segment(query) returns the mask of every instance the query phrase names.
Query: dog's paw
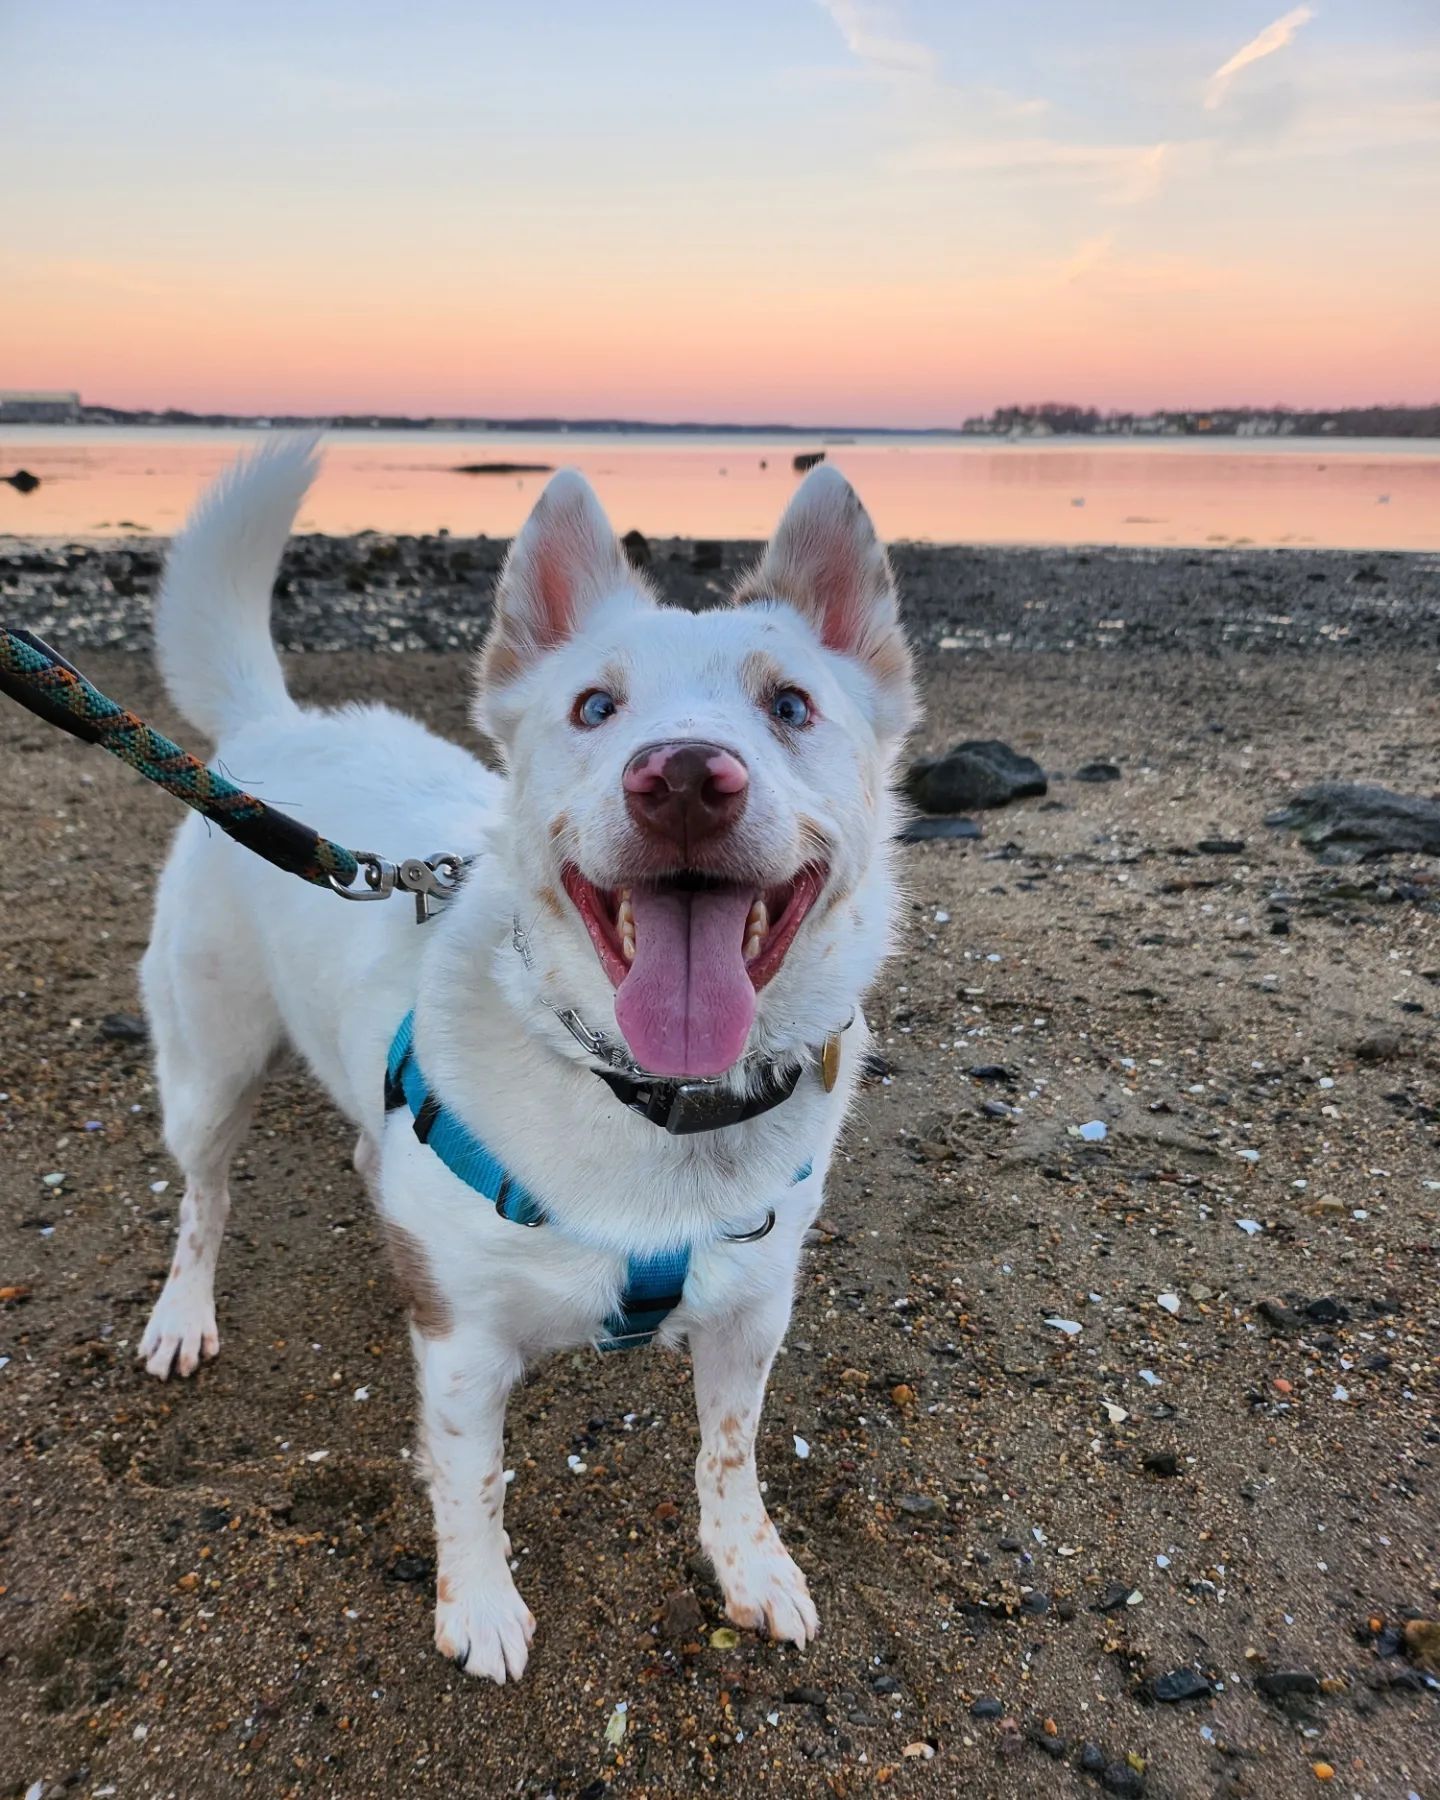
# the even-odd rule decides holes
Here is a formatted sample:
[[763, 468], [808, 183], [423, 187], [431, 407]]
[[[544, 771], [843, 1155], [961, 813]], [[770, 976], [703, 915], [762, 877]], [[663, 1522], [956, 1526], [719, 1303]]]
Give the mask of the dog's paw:
[[220, 1351], [212, 1288], [197, 1273], [170, 1278], [154, 1308], [141, 1339], [137, 1353], [149, 1374], [165, 1381], [173, 1373], [185, 1378], [193, 1374], [203, 1360], [213, 1359]]
[[726, 1603], [726, 1616], [741, 1629], [764, 1630], [775, 1640], [791, 1642], [802, 1649], [819, 1635], [819, 1618], [802, 1571], [787, 1552], [769, 1521], [756, 1536], [765, 1541], [724, 1545], [710, 1552]]
[[488, 1579], [473, 1578], [467, 1582], [442, 1573], [439, 1580], [435, 1620], [436, 1648], [467, 1674], [501, 1683], [518, 1680], [525, 1671], [536, 1620], [518, 1592], [509, 1573], [503, 1566]]

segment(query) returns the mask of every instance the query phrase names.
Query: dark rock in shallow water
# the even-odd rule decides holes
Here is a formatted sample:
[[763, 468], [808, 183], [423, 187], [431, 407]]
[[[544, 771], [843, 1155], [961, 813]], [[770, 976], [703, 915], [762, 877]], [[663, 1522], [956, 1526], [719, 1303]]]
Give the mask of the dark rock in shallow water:
[[954, 839], [980, 839], [983, 835], [981, 828], [974, 820], [961, 817], [932, 817], [912, 820], [897, 835], [897, 841], [904, 843], [916, 843], [933, 840]]
[[470, 475], [511, 475], [553, 472], [554, 465], [543, 463], [510, 462], [496, 461], [455, 466], [454, 472]]
[[1045, 773], [1033, 759], [1020, 754], [999, 740], [968, 740], [957, 744], [943, 757], [917, 760], [906, 774], [905, 786], [908, 797], [927, 814], [949, 814], [1003, 806], [1017, 799], [1043, 795], [1048, 791]]
[[1324, 783], [1303, 790], [1265, 821], [1271, 826], [1296, 830], [1303, 845], [1329, 863], [1356, 861], [1392, 854], [1440, 854], [1440, 800], [1401, 795], [1375, 785]]
[[823, 451], [798, 453], [793, 456], [792, 461], [793, 470], [797, 473], [804, 473], [824, 462], [827, 454]]
[[40, 486], [40, 478], [27, 470], [22, 468], [9, 475], [0, 478], [8, 483], [20, 493], [25, 494], [32, 492]]
[[637, 529], [632, 529], [624, 534], [621, 540], [622, 548], [630, 565], [636, 568], [648, 568], [652, 560], [652, 554], [648, 539]]

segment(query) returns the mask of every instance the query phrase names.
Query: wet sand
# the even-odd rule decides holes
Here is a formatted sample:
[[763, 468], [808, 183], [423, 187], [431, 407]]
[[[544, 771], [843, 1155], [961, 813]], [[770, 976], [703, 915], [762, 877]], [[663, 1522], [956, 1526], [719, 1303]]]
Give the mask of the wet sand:
[[[508, 1528], [539, 1631], [525, 1684], [505, 1692], [466, 1680], [429, 1647], [433, 1573], [427, 1503], [407, 1457], [413, 1423], [408, 1344], [342, 1123], [298, 1069], [271, 1084], [239, 1166], [218, 1287], [222, 1357], [190, 1384], [162, 1387], [140, 1374], [133, 1351], [169, 1257], [175, 1196], [144, 1045], [105, 1035], [108, 1016], [139, 1011], [134, 970], [174, 806], [112, 761], [0, 706], [6, 936], [0, 992], [0, 1343], [5, 1457], [0, 1652], [0, 1792], [135, 1796], [476, 1794], [665, 1800], [688, 1793], [1157, 1796], [1431, 1793], [1440, 1782], [1440, 1691], [1416, 1620], [1440, 1614], [1440, 1374], [1435, 1261], [1440, 1238], [1440, 896], [1433, 859], [1329, 870], [1261, 822], [1294, 788], [1328, 777], [1440, 789], [1436, 580], [1420, 558], [904, 551], [901, 558], [928, 706], [917, 750], [998, 735], [1051, 771], [1050, 794], [983, 817], [984, 839], [908, 849], [904, 942], [870, 1008], [888, 1070], [869, 1084], [835, 1174], [761, 1432], [760, 1459], [774, 1517], [812, 1582], [825, 1634], [806, 1655], [740, 1633], [732, 1645], [694, 1538], [693, 1425], [684, 1357], [568, 1355], [540, 1365], [510, 1409]], [[498, 545], [310, 540], [295, 551], [279, 616], [297, 692], [314, 701], [384, 697], [464, 739], [467, 670]], [[138, 648], [148, 603], [144, 565], [5, 568], [0, 616], [41, 628], [103, 687], [167, 728], [182, 729]], [[725, 584], [684, 545], [656, 545], [657, 579], [687, 599]], [[1068, 778], [1097, 759], [1121, 771], [1104, 784]]]

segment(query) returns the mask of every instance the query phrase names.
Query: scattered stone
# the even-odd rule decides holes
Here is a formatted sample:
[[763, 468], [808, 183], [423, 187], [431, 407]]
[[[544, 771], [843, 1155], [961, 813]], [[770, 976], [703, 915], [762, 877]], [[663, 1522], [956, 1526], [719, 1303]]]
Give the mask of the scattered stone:
[[1293, 1696], [1310, 1696], [1318, 1694], [1321, 1688], [1321, 1678], [1312, 1672], [1299, 1670], [1266, 1671], [1257, 1677], [1256, 1687], [1270, 1699], [1281, 1699]]
[[1142, 1462], [1142, 1467], [1146, 1473], [1158, 1478], [1168, 1479], [1177, 1477], [1180, 1472], [1177, 1454], [1171, 1452], [1154, 1452], [1144, 1455]]
[[693, 1642], [699, 1640], [704, 1626], [704, 1613], [695, 1592], [689, 1588], [671, 1592], [663, 1602], [659, 1623], [660, 1636], [672, 1642]]
[[1295, 795], [1285, 807], [1267, 817], [1268, 826], [1296, 830], [1302, 843], [1326, 863], [1352, 862], [1393, 854], [1440, 854], [1440, 800], [1404, 796], [1376, 785], [1321, 783]]
[[392, 1580], [407, 1584], [427, 1581], [433, 1572], [434, 1566], [432, 1559], [421, 1555], [406, 1553], [397, 1557], [386, 1572]]
[[1082, 1747], [1080, 1755], [1080, 1767], [1084, 1772], [1097, 1776], [1102, 1775], [1107, 1765], [1107, 1759], [1102, 1749], [1092, 1742], [1086, 1742]]
[[828, 1704], [828, 1697], [825, 1691], [812, 1686], [796, 1686], [786, 1691], [783, 1697], [785, 1705], [808, 1705], [824, 1710]]
[[1440, 1620], [1414, 1619], [1405, 1624], [1403, 1634], [1404, 1646], [1411, 1658], [1434, 1675], [1440, 1678]]
[[1325, 1325], [1343, 1324], [1349, 1320], [1350, 1316], [1348, 1309], [1338, 1301], [1329, 1297], [1319, 1297], [1307, 1303], [1304, 1310], [1307, 1318], [1314, 1323]]
[[1085, 763], [1074, 772], [1073, 780], [1085, 783], [1106, 783], [1121, 780], [1122, 772], [1119, 766], [1112, 762], [1098, 760]]
[[1131, 1589], [1128, 1584], [1110, 1583], [1103, 1590], [1090, 1609], [1094, 1612], [1103, 1614], [1119, 1611], [1128, 1604]]
[[1144, 1777], [1127, 1762], [1113, 1762], [1106, 1765], [1100, 1775], [1101, 1784], [1105, 1791], [1129, 1800], [1144, 1793]]
[[41, 485], [40, 478], [27, 470], [22, 468], [0, 478], [21, 493], [27, 494], [37, 489]]
[[1398, 1032], [1382, 1029], [1366, 1036], [1355, 1044], [1354, 1053], [1358, 1060], [1369, 1063], [1381, 1063], [1394, 1060], [1401, 1055], [1403, 1040]]
[[1242, 839], [1207, 838], [1198, 841], [1195, 847], [1198, 854], [1221, 856], [1231, 856], [1243, 853], [1247, 843]]
[[1004, 1714], [1004, 1704], [997, 1698], [986, 1696], [978, 1698], [972, 1702], [970, 1709], [971, 1716], [978, 1719], [998, 1719]]
[[1045, 795], [1048, 783], [1039, 764], [998, 740], [967, 740], [954, 745], [943, 757], [917, 760], [905, 776], [905, 790], [909, 799], [925, 813], [948, 814], [997, 808], [1021, 798]]
[[114, 1012], [102, 1017], [97, 1026], [97, 1035], [101, 1040], [134, 1043], [148, 1042], [148, 1025], [142, 1016], [124, 1012]]
[[916, 1494], [908, 1494], [900, 1497], [897, 1503], [899, 1510], [912, 1517], [923, 1518], [938, 1516], [944, 1513], [945, 1507], [942, 1501], [932, 1496]]
[[1209, 1698], [1213, 1691], [1209, 1680], [1199, 1671], [1191, 1667], [1183, 1667], [1151, 1680], [1150, 1693], [1156, 1701], [1164, 1703], [1178, 1703], [1194, 1699]]
[[1265, 1298], [1258, 1302], [1255, 1309], [1268, 1323], [1278, 1331], [1288, 1331], [1301, 1329], [1303, 1322], [1300, 1315], [1278, 1299]]

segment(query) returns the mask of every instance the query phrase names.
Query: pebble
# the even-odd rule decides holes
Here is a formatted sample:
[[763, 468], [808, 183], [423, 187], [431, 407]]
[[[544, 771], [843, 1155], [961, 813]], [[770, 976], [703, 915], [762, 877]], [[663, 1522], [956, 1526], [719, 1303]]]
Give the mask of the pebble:
[[1044, 1322], [1047, 1326], [1058, 1330], [1069, 1336], [1074, 1336], [1080, 1333], [1083, 1328], [1079, 1322], [1059, 1317], [1047, 1317]]
[[1164, 1703], [1175, 1703], [1196, 1699], [1210, 1697], [1213, 1691], [1209, 1680], [1201, 1673], [1192, 1667], [1182, 1667], [1153, 1679], [1150, 1685], [1151, 1694], [1155, 1700]]

